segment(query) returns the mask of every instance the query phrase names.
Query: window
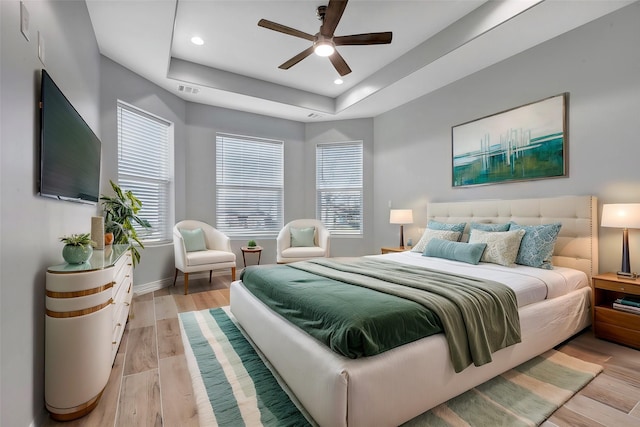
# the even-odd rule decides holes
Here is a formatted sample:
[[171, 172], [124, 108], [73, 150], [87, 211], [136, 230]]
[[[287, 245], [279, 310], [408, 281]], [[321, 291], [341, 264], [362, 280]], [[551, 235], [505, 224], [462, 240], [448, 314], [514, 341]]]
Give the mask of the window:
[[270, 236], [277, 235], [283, 225], [283, 142], [265, 139], [218, 133], [216, 137], [216, 227], [230, 236]]
[[316, 148], [316, 215], [333, 234], [352, 235], [362, 235], [363, 229], [363, 145], [362, 141], [341, 143], [318, 144]]
[[122, 102], [118, 102], [117, 109], [118, 144], [118, 183], [125, 190], [130, 190], [142, 203], [142, 208], [138, 215], [150, 222], [152, 228], [146, 230], [136, 225], [136, 230], [141, 241], [146, 242], [166, 242], [172, 240], [173, 208], [172, 192], [173, 182], [173, 160], [172, 156], [173, 124]]

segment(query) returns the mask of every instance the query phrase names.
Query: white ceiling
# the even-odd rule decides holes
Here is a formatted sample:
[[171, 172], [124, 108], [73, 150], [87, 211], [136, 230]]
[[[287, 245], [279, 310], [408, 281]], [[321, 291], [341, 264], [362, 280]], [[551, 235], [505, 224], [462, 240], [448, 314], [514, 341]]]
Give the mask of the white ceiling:
[[[308, 47], [311, 42], [256, 26], [261, 17], [310, 34], [317, 33], [321, 22], [316, 18], [316, 8], [329, 0], [86, 0], [100, 52], [107, 57], [188, 101], [246, 111], [305, 122], [373, 117], [622, 7], [637, 0], [407, 0], [350, 0], [335, 32], [335, 36], [374, 32], [393, 31], [393, 40], [390, 45], [337, 47], [353, 71], [345, 77], [342, 85], [333, 84], [338, 75], [328, 59], [311, 55], [287, 71], [278, 69], [279, 65]], [[204, 46], [196, 46], [189, 41], [194, 34], [205, 40]], [[198, 94], [179, 92], [179, 85], [198, 89]]]

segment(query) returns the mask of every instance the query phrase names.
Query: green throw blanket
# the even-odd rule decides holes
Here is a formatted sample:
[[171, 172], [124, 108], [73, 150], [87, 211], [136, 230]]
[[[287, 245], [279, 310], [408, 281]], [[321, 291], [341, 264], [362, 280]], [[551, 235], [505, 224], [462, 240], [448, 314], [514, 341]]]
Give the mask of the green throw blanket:
[[337, 352], [351, 358], [373, 355], [438, 332], [445, 332], [454, 368], [459, 373], [472, 363], [478, 366], [491, 361], [491, 353], [520, 341], [520, 327], [515, 294], [511, 289], [499, 283], [372, 258], [363, 257], [344, 259], [320, 259], [283, 265], [249, 267], [243, 272], [242, 280], [246, 287], [269, 307]]

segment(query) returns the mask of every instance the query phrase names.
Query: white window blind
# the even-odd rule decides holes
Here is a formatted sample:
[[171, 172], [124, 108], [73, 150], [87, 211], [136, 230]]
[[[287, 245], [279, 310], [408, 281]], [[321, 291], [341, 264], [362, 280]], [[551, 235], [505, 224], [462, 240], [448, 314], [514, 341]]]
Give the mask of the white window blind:
[[218, 133], [216, 137], [216, 227], [228, 235], [243, 236], [272, 236], [277, 234], [283, 225], [283, 142], [252, 137]]
[[324, 144], [318, 144], [316, 148], [316, 215], [333, 234], [361, 235], [363, 231], [363, 145], [362, 141]]
[[173, 215], [171, 194], [173, 182], [172, 151], [173, 127], [171, 123], [156, 117], [118, 101], [117, 112], [118, 140], [118, 182], [123, 190], [131, 190], [136, 197], [142, 202], [142, 208], [137, 215], [145, 219], [153, 226], [147, 229], [134, 225], [141, 241], [146, 242], [163, 242], [172, 240], [171, 229]]

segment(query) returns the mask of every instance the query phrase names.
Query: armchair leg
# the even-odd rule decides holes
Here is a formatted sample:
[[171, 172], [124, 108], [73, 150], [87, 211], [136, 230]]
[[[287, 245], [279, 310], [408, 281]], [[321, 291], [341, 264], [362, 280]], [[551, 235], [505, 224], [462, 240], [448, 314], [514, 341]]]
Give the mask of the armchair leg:
[[184, 273], [184, 295], [187, 295], [188, 293], [188, 273]]
[[178, 273], [178, 269], [176, 267], [175, 272], [173, 284], [173, 286], [175, 286], [177, 278]]
[[210, 270], [209, 283], [211, 283], [212, 275], [212, 270]]
[[236, 267], [232, 267], [231, 270], [231, 275], [232, 281], [235, 281], [236, 279]]

